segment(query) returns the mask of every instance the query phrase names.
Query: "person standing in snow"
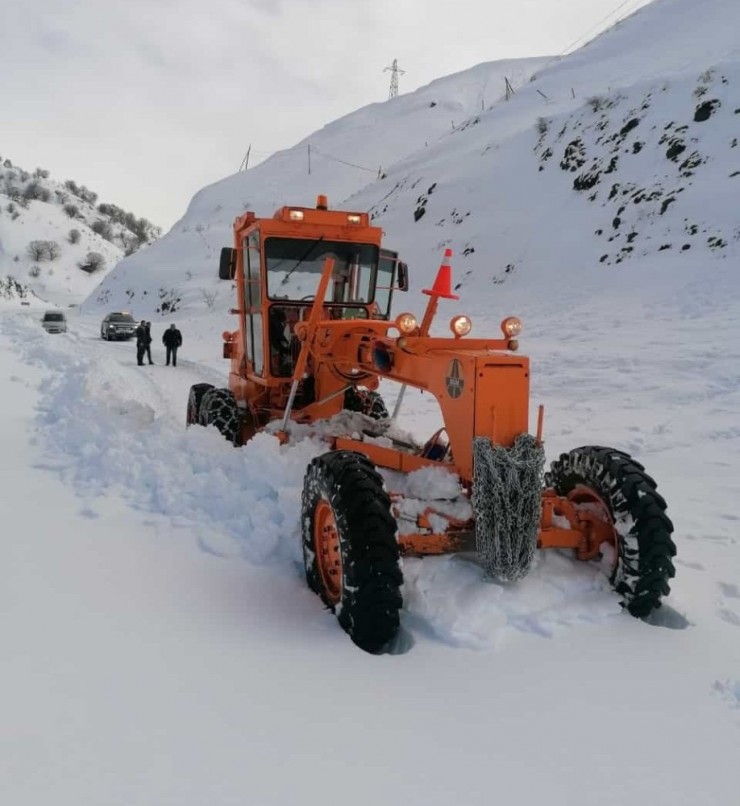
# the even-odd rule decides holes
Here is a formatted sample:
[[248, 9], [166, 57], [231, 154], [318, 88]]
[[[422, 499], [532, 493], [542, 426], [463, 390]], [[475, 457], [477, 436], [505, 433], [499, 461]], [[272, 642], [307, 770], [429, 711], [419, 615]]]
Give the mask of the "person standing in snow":
[[166, 365], [170, 365], [170, 359], [172, 359], [172, 365], [176, 367], [177, 350], [182, 344], [182, 337], [181, 333], [174, 323], [163, 333], [162, 341], [166, 348]]
[[151, 336], [151, 322], [146, 320], [145, 325], [145, 332], [144, 337], [145, 351], [149, 366], [154, 364], [152, 359], [151, 350], [152, 337]]
[[139, 366], [143, 366], [143, 360], [147, 345], [146, 344], [146, 323], [143, 319], [137, 327], [135, 332], [136, 342], [136, 347], [137, 363]]

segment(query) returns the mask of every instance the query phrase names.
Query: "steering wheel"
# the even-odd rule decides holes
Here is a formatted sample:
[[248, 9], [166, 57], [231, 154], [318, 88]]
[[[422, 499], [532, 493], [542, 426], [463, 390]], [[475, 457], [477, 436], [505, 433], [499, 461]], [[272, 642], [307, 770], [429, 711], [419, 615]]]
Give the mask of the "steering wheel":
[[302, 297], [300, 301], [305, 301], [312, 300], [316, 297], [315, 296], [314, 294], [310, 294], [303, 297]]

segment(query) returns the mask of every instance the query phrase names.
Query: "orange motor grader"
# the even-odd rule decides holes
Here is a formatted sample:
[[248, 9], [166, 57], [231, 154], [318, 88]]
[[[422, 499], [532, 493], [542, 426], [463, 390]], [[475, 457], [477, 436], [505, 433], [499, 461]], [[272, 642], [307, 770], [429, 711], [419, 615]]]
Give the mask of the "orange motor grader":
[[[287, 441], [298, 424], [308, 424], [328, 441], [328, 450], [307, 466], [302, 501], [302, 539], [307, 581], [358, 646], [370, 652], [380, 651], [398, 632], [402, 577], [400, 556], [474, 551], [487, 572], [503, 581], [516, 581], [527, 573], [539, 548], [571, 549], [580, 561], [606, 557], [612, 583], [627, 611], [641, 618], [659, 606], [674, 574], [672, 530], [665, 503], [642, 465], [618, 449], [582, 446], [560, 456], [545, 474], [541, 406], [535, 434], [529, 434], [529, 359], [518, 352], [519, 319], [505, 317], [498, 338], [470, 338], [471, 320], [462, 314], [452, 318], [447, 338], [429, 335], [440, 299], [452, 299], [448, 249], [420, 321], [411, 313], [390, 314], [393, 293], [408, 290], [407, 268], [395, 252], [382, 247], [382, 229], [372, 226], [367, 213], [328, 209], [326, 198], [319, 195], [315, 208], [283, 206], [270, 218], [258, 218], [250, 211], [234, 220], [234, 246], [222, 250], [218, 276], [235, 283], [237, 327], [223, 334], [223, 354], [231, 363], [228, 389], [198, 383], [189, 390], [187, 424], [214, 425], [232, 443], [239, 446], [264, 429]], [[408, 386], [431, 393], [439, 403], [444, 427], [421, 443], [400, 430], [394, 421]], [[380, 380], [396, 381], [401, 386], [392, 417], [377, 390]]]

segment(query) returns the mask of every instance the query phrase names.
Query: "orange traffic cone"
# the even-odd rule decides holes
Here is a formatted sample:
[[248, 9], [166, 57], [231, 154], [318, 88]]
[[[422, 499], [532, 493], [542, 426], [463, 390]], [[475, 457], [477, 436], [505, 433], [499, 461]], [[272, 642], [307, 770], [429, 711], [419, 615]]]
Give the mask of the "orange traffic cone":
[[434, 283], [432, 289], [424, 289], [423, 293], [435, 297], [455, 300], [459, 299], [459, 296], [452, 294], [451, 283], [451, 264], [452, 250], [448, 248], [444, 251], [444, 256]]

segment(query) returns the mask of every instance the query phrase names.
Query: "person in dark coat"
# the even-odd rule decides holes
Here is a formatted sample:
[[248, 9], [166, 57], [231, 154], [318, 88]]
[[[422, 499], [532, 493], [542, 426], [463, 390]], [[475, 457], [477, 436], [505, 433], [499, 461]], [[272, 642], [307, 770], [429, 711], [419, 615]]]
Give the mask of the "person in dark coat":
[[152, 337], [151, 336], [151, 322], [146, 320], [145, 325], [145, 332], [144, 337], [145, 351], [149, 366], [154, 364], [152, 359], [151, 350]]
[[143, 319], [137, 327], [135, 332], [136, 342], [137, 365], [143, 366], [143, 360], [147, 345], [146, 344], [146, 323]]
[[170, 365], [170, 359], [172, 359], [172, 365], [176, 367], [177, 350], [182, 344], [182, 337], [181, 333], [174, 323], [163, 333], [162, 341], [166, 348], [166, 365]]

